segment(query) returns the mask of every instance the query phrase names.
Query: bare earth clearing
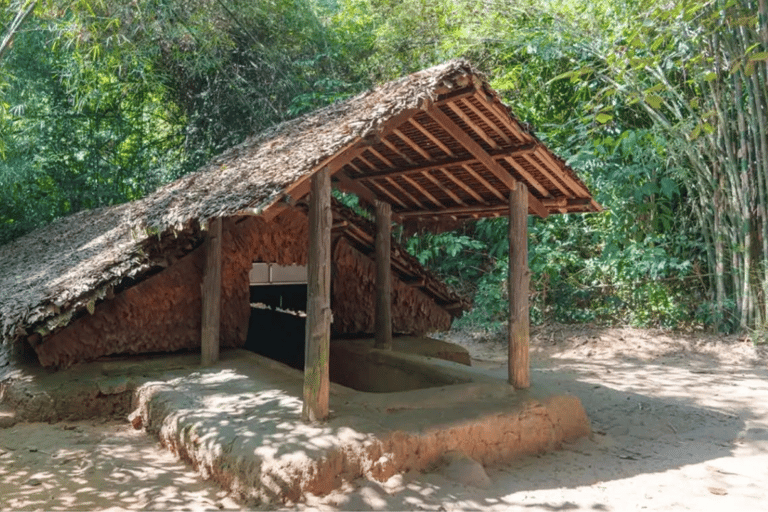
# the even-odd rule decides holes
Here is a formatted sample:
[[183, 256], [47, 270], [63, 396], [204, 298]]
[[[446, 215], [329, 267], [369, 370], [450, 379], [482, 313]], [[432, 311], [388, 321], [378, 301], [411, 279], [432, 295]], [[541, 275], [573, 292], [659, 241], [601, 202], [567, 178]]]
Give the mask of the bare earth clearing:
[[[385, 485], [360, 479], [325, 497], [309, 496], [290, 508], [332, 510], [517, 510], [540, 511], [565, 510], [765, 510], [768, 476], [768, 350], [734, 337], [672, 334], [659, 331], [548, 326], [532, 333], [532, 381], [579, 397], [592, 421], [593, 436], [554, 453], [523, 459], [509, 465], [486, 468], [492, 486], [484, 490], [447, 479], [445, 470], [394, 476]], [[133, 509], [237, 509], [241, 507], [211, 483], [201, 481], [191, 468], [158, 447], [155, 441], [126, 423], [81, 422], [54, 424], [21, 424], [0, 430], [0, 510], [35, 509], [56, 510]], [[496, 340], [465, 334], [454, 334], [447, 339], [466, 345], [473, 357], [473, 364], [503, 378], [506, 373], [505, 347]]]

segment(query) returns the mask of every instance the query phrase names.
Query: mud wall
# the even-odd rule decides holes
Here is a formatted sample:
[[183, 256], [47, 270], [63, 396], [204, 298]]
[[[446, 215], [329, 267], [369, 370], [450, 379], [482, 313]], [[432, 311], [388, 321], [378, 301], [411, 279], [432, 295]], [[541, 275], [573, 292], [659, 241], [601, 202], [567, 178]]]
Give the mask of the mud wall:
[[[65, 328], [51, 335], [34, 347], [43, 366], [67, 367], [78, 361], [91, 360], [104, 355], [167, 352], [200, 347], [201, 315], [201, 284], [205, 255], [201, 246], [157, 274], [97, 305], [93, 313], [78, 318]], [[269, 224], [259, 217], [226, 218], [223, 225], [221, 341], [223, 347], [242, 346], [246, 341], [249, 325], [250, 310], [248, 274], [253, 262], [270, 262], [285, 265], [307, 263], [308, 222], [306, 216], [298, 212], [283, 214]], [[340, 238], [335, 247], [332, 285], [333, 333], [372, 333], [374, 324], [375, 282], [375, 264]], [[393, 277], [393, 330], [400, 333], [421, 334], [432, 330], [449, 329], [451, 322], [450, 315], [419, 290], [405, 285]]]
[[[333, 319], [332, 330], [335, 334], [346, 333], [374, 333], [375, 293], [375, 263], [355, 249], [342, 238], [335, 245], [333, 256], [335, 273], [332, 283], [332, 295]], [[421, 335], [431, 331], [449, 329], [452, 321], [450, 314], [417, 288], [407, 285], [393, 276], [392, 283], [392, 311], [394, 332]]]
[[[163, 352], [198, 348], [200, 343], [202, 296], [200, 287], [205, 255], [201, 246], [159, 273], [97, 305], [93, 314], [80, 317], [64, 329], [51, 335], [35, 348], [42, 365], [66, 367], [78, 361], [89, 360], [109, 354]], [[257, 217], [226, 219], [223, 226], [222, 279], [221, 345], [225, 347], [240, 346], [245, 343], [250, 312], [248, 273], [253, 261], [268, 261], [283, 264], [305, 264], [307, 255], [306, 239], [307, 223], [298, 216], [282, 216], [270, 224]]]

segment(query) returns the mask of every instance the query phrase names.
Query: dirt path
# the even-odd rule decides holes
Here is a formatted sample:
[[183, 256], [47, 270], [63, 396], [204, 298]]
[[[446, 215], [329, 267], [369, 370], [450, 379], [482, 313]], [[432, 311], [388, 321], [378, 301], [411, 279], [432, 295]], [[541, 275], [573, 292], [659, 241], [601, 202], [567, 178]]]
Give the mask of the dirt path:
[[[485, 489], [462, 485], [446, 478], [438, 468], [433, 472], [397, 475], [384, 484], [358, 480], [323, 498], [310, 496], [292, 508], [330, 510], [515, 510], [538, 511], [567, 510], [764, 510], [768, 492], [768, 373], [766, 352], [738, 339], [675, 335], [635, 329], [595, 329], [553, 326], [533, 332], [533, 383], [579, 396], [592, 421], [595, 435], [556, 453], [520, 460], [510, 465], [486, 469], [492, 485]], [[0, 431], [0, 509], [88, 510], [123, 509], [228, 509], [241, 507], [216, 487], [202, 480], [187, 466], [160, 449], [152, 439], [122, 423], [81, 422], [69, 424], [20, 424]], [[504, 348], [497, 340], [455, 332], [452, 336], [470, 349], [475, 364], [502, 379], [506, 372]]]
[[[307, 504], [322, 510], [360, 510], [381, 509], [537, 511], [572, 510], [765, 511], [768, 495], [768, 358], [765, 351], [734, 337], [687, 336], [635, 329], [597, 329], [551, 326], [533, 334], [533, 384], [542, 383], [579, 396], [592, 422], [595, 435], [561, 451], [517, 461], [511, 465], [486, 469], [493, 484], [487, 490], [463, 486], [441, 476], [440, 471], [395, 477], [384, 485], [367, 482], [323, 498], [309, 498]], [[476, 364], [503, 378], [506, 372], [505, 347], [496, 340], [463, 334], [453, 338], [469, 348]]]

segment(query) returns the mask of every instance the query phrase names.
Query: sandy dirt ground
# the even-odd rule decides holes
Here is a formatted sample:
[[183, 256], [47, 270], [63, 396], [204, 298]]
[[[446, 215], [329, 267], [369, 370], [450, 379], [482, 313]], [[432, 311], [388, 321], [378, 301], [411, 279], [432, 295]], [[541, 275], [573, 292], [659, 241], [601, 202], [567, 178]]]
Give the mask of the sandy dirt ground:
[[[383, 484], [359, 479], [324, 497], [307, 496], [287, 509], [352, 510], [513, 510], [540, 511], [567, 510], [713, 510], [765, 511], [768, 494], [768, 351], [740, 338], [631, 329], [606, 329], [552, 325], [532, 331], [532, 380], [579, 397], [592, 421], [593, 435], [556, 452], [484, 469], [490, 480], [484, 488], [459, 483], [445, 467], [435, 467], [431, 472], [396, 475]], [[0, 430], [0, 509], [82, 510], [129, 509], [211, 510], [249, 508], [234, 501], [212, 483], [201, 481], [192, 469], [161, 449], [152, 438], [122, 422], [80, 422], [54, 424], [20, 424]], [[469, 348], [474, 365], [502, 378], [506, 372], [505, 346], [496, 337], [475, 333], [451, 333], [447, 338]]]

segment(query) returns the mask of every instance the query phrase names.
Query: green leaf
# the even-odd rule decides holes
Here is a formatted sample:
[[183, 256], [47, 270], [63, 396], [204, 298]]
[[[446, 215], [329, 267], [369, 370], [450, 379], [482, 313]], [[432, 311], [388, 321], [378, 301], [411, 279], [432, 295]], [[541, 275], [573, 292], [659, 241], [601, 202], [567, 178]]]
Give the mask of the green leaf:
[[605, 113], [601, 113], [596, 116], [595, 117], [595, 121], [601, 124], [604, 124], [612, 120], [614, 116]]
[[645, 98], [646, 103], [655, 109], [660, 109], [662, 105], [663, 101], [662, 97], [657, 95], [651, 94], [652, 95], [647, 95]]
[[749, 61], [759, 61], [768, 60], [768, 51], [764, 52], [760, 52], [753, 54], [749, 56]]

